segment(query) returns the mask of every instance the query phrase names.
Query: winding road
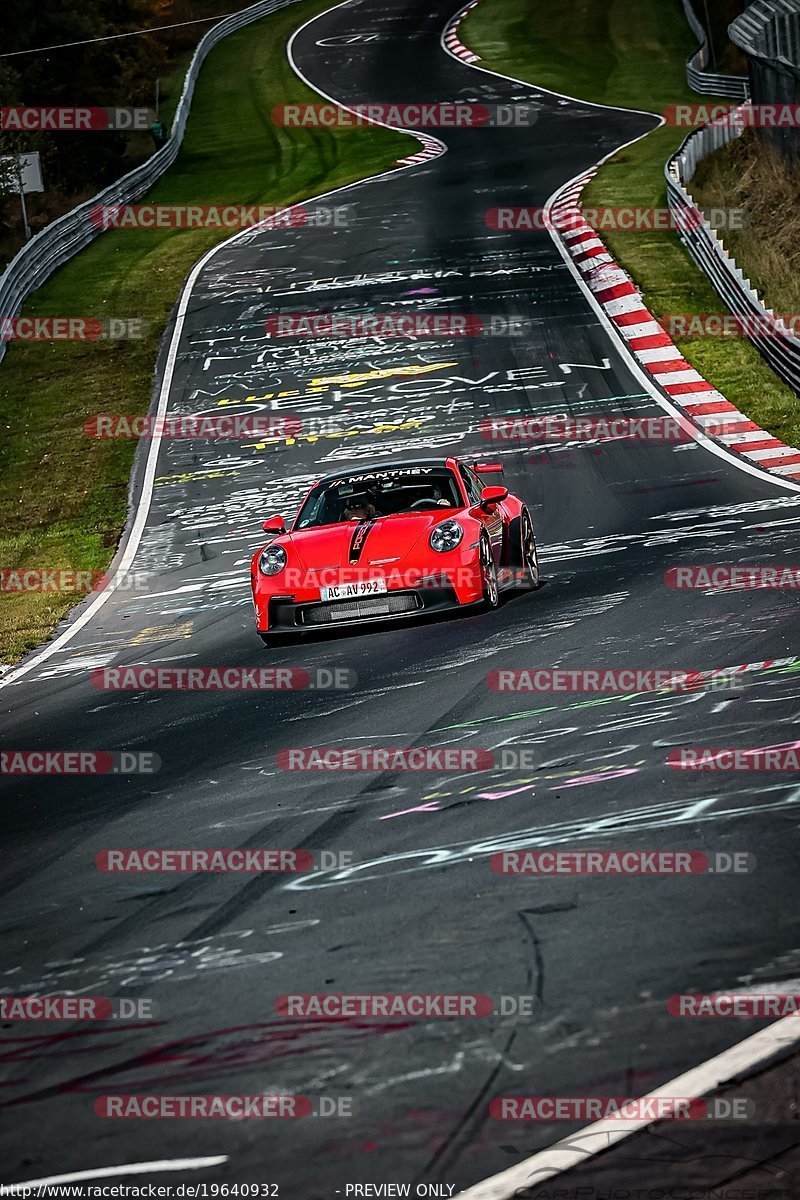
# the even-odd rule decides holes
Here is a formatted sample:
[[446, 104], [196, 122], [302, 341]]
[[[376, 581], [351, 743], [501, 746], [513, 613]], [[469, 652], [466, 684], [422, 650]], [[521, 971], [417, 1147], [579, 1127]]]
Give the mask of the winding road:
[[[114, 1164], [225, 1154], [227, 1160], [192, 1179], [278, 1183], [281, 1197], [328, 1200], [363, 1182], [440, 1183], [463, 1189], [545, 1146], [571, 1127], [506, 1125], [487, 1116], [489, 1099], [511, 1093], [640, 1095], [757, 1030], [759, 1022], [678, 1020], [667, 1013], [669, 995], [776, 983], [798, 975], [798, 875], [791, 837], [800, 814], [800, 781], [795, 774], [680, 773], [664, 765], [669, 749], [684, 745], [767, 746], [795, 738], [798, 598], [789, 591], [672, 591], [663, 580], [670, 565], [791, 562], [796, 552], [800, 494], [693, 443], [610, 441], [565, 446], [484, 442], [479, 422], [505, 415], [663, 415], [584, 297], [548, 232], [492, 230], [484, 215], [497, 205], [542, 206], [565, 182], [656, 124], [652, 116], [592, 106], [469, 68], [440, 45], [453, 0], [351, 0], [303, 25], [290, 44], [294, 66], [321, 95], [342, 101], [528, 103], [537, 113], [532, 127], [434, 130], [447, 152], [319, 200], [347, 207], [348, 224], [246, 232], [226, 243], [199, 268], [161, 353], [157, 380], [170, 413], [288, 412], [323, 424], [322, 436], [263, 442], [165, 442], [140, 448], [133, 488], [142, 526], [127, 538], [133, 588], [121, 588], [0, 688], [3, 748], [152, 750], [163, 762], [156, 775], [2, 780], [7, 849], [1, 872], [5, 995], [64, 991], [154, 999], [154, 1019], [75, 1025], [55, 1033], [8, 1022], [2, 1029], [6, 1182]], [[506, 485], [526, 500], [536, 521], [544, 584], [487, 614], [353, 633], [265, 651], [254, 633], [247, 567], [269, 513], [291, 514], [315, 475], [371, 459], [446, 453], [503, 458]], [[493, 873], [489, 858], [501, 848], [546, 847], [750, 852], [759, 868], [747, 875], [536, 878]], [[257, 1093], [267, 1090], [351, 1098], [353, 1116], [285, 1122], [109, 1120], [94, 1115], [93, 1100], [108, 1093]], [[267, 340], [265, 318], [322, 307], [327, 311], [492, 313], [524, 323], [524, 335], [405, 341]], [[284, 773], [275, 755], [291, 746], [451, 746], [532, 749], [536, 768], [456, 775]], [[358, 679], [350, 691], [204, 692], [101, 691], [91, 672], [123, 664], [348, 667]], [[108, 847], [291, 847], [350, 852], [352, 863], [299, 875], [111, 875], [96, 870], [95, 855]], [[443, 992], [533, 997], [533, 1015], [411, 1021], [289, 1019], [275, 1010], [279, 995], [318, 992]], [[538, 666], [717, 669], [752, 664], [735, 688], [612, 696], [503, 694], [487, 687], [488, 671]], [[185, 1176], [155, 1170], [147, 1180], [174, 1184]]]

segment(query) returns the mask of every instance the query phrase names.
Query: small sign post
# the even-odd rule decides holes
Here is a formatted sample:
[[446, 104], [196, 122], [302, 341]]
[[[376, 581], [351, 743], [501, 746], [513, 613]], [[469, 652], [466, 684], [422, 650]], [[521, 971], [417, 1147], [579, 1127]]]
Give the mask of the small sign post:
[[30, 239], [31, 234], [24, 194], [36, 192], [40, 193], [44, 191], [41, 170], [40, 156], [38, 152], [0, 157], [0, 171], [3, 167], [10, 172], [10, 192], [19, 194], [26, 241]]

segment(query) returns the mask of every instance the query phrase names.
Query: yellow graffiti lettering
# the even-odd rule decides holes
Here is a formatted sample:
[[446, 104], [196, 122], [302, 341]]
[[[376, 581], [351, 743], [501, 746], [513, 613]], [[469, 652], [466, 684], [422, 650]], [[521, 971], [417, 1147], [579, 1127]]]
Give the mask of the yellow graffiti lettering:
[[276, 397], [301, 397], [320, 394], [332, 385], [340, 385], [346, 388], [358, 388], [369, 382], [398, 376], [404, 377], [421, 375], [457, 366], [454, 362], [421, 365], [417, 364], [406, 366], [378, 369], [367, 372], [314, 378], [308, 386], [305, 392], [295, 389], [258, 395], [252, 394], [243, 399], [227, 398], [216, 401], [217, 407], [244, 403], [268, 401]]
[[409, 366], [377, 369], [368, 372], [316, 378], [312, 379], [311, 386], [338, 384], [349, 385], [397, 376], [419, 375], [457, 366], [459, 364], [453, 362], [422, 365], [413, 364]]
[[196, 479], [209, 479], [224, 478], [236, 476], [239, 472], [238, 470], [218, 471], [202, 471], [159, 477], [154, 482], [154, 486], [158, 487], [170, 484], [189, 482]]
[[292, 446], [300, 443], [315, 444], [320, 440], [327, 440], [347, 438], [362, 435], [366, 437], [417, 429], [429, 421], [434, 420], [433, 415], [418, 419], [414, 419], [401, 423], [376, 424], [370, 430], [354, 429], [342, 430], [324, 433], [284, 437], [274, 437], [255, 443], [244, 443], [241, 449], [265, 450], [269, 445], [281, 444]]

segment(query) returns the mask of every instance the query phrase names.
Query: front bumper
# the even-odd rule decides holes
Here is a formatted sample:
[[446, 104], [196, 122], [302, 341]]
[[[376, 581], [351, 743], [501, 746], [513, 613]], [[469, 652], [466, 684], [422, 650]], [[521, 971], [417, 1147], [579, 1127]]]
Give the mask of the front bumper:
[[[416, 587], [388, 591], [380, 595], [332, 601], [317, 599], [300, 601], [290, 596], [271, 596], [266, 603], [266, 612], [257, 604], [258, 632], [262, 634], [348, 627], [364, 624], [410, 618], [421, 615], [463, 608], [465, 604], [459, 597], [454, 587], [447, 582], [422, 580]], [[267, 617], [266, 624], [261, 619], [262, 612]]]

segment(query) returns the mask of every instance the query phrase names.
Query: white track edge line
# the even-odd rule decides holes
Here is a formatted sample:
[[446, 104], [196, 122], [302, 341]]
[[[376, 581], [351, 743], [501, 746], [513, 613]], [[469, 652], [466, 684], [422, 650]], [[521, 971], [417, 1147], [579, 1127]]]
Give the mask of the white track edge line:
[[[504, 1171], [470, 1187], [458, 1195], [466, 1200], [507, 1200], [525, 1189], [531, 1189], [544, 1181], [580, 1165], [633, 1133], [659, 1123], [643, 1116], [621, 1125], [622, 1118], [606, 1118], [592, 1124]], [[699, 1098], [768, 1060], [777, 1052], [800, 1041], [800, 1019], [794, 1014], [774, 1022], [766, 1028], [648, 1093], [641, 1099]], [[585, 1145], [589, 1140], [595, 1140], [595, 1145]]]
[[[598, 103], [556, 91], [530, 81], [521, 79], [481, 66], [476, 61], [468, 64], [475, 70], [517, 83], [528, 88], [533, 88], [537, 91], [593, 107], [629, 113], [638, 113], [659, 118], [660, 125], [666, 124], [665, 118], [660, 114], [650, 110], [627, 108], [622, 106]], [[464, 19], [472, 9], [477, 6], [471, 4], [460, 7], [445, 28], [445, 32], [449, 27], [450, 23], [460, 17]], [[460, 57], [452, 53], [444, 43], [444, 32], [440, 40], [443, 49], [459, 62], [463, 61]], [[568, 182], [573, 183], [574, 179]]]
[[[623, 357], [630, 370], [656, 402], [670, 415], [694, 421], [693, 417], [679, 405], [673, 403], [657, 389], [652, 375], [643, 369], [621, 333], [583, 279], [568, 250], [561, 242], [550, 218], [552, 204], [560, 189], [544, 205], [544, 222], [554, 243], [580, 288], [589, 301], [604, 328], [614, 342], [623, 352]], [[785, 490], [800, 493], [800, 484], [774, 476], [735, 455], [702, 433], [696, 426], [692, 432], [696, 442], [741, 471]], [[602, 158], [598, 165], [640, 139], [636, 138]], [[741, 415], [749, 421], [746, 413]]]
[[[556, 233], [550, 215], [550, 210], [560, 196], [579, 180], [584, 180], [617, 154], [653, 132], [649, 130], [614, 149], [556, 189], [544, 206], [544, 222], [554, 243], [576, 281], [593, 308], [606, 331], [623, 353], [623, 357], [631, 372], [656, 402], [670, 415], [692, 420], [691, 416], [669, 401], [655, 387], [652, 377], [640, 367], [621, 332], [611, 320], [582, 278], [568, 251]], [[738, 469], [787, 491], [800, 492], [800, 485], [752, 465], [727, 450], [697, 429], [693, 436], [699, 444]], [[547, 89], [529, 80], [522, 80], [482, 66], [467, 64], [472, 69], [531, 88], [593, 107], [658, 117], [660, 127], [666, 123], [664, 117], [649, 110], [625, 108], [621, 106], [601, 104]], [[456, 61], [461, 62], [447, 47], [440, 38], [442, 49]], [[644, 309], [644, 300], [637, 292], [636, 298]], [[466, 7], [457, 10], [466, 14]]]
[[197, 1170], [229, 1162], [229, 1155], [217, 1155], [209, 1157], [151, 1161], [114, 1166], [93, 1168], [11, 1184], [0, 1185], [4, 1190], [0, 1194], [14, 1195], [18, 1190], [24, 1188], [43, 1187], [91, 1179], [169, 1171]]
[[[538, 1183], [562, 1173], [648, 1124], [643, 1122], [630, 1128], [620, 1129], [616, 1123], [608, 1130], [601, 1128], [611, 1122], [599, 1122], [510, 1168], [475, 1185], [459, 1194], [466, 1200], [511, 1200], [517, 1190], [529, 1183], [531, 1168], [535, 1166]], [[782, 1044], [791, 1044], [800, 1040], [800, 1021], [790, 1015], [694, 1068], [648, 1096], [678, 1094], [676, 1088], [695, 1087], [697, 1097], [727, 1081], [742, 1070], [750, 1070], [771, 1057]], [[675, 416], [687, 416], [682, 410], [668, 402], [655, 388], [651, 379], [639, 366], [622, 335], [590, 291], [550, 222], [550, 235], [579, 286], [589, 301], [612, 340], [621, 347], [634, 375], [661, 407]], [[790, 491], [800, 492], [800, 485], [781, 480], [734, 457], [698, 431], [693, 435], [698, 443], [746, 473]], [[600, 108], [656, 115], [646, 110], [625, 109], [620, 106], [602, 105], [565, 95], [475, 64], [467, 64], [473, 69], [529, 87]], [[561, 193], [588, 173], [583, 170], [554, 192], [544, 207], [546, 224], [550, 209]], [[605, 1136], [605, 1143], [590, 1150], [575, 1148], [577, 1138], [598, 1134]], [[610, 152], [587, 170], [594, 171], [619, 152], [648, 134], [644, 133]], [[445, 44], [442, 37], [441, 43], [443, 50], [458, 61]], [[558, 1153], [563, 1156], [560, 1162], [554, 1161]], [[665, 123], [661, 116], [659, 127]]]
[[[155, 432], [149, 445], [144, 476], [134, 518], [122, 557], [107, 587], [72, 621], [64, 631], [21, 663], [8, 669], [0, 678], [0, 689], [19, 680], [66, 645], [96, 614], [113, 594], [131, 567], [143, 535], [151, 505], [157, 461], [162, 439], [161, 424], [158, 419], [166, 412], [182, 332], [190, 298], [199, 274], [214, 255], [245, 235], [251, 235], [260, 227], [254, 226], [239, 231], [210, 249], [193, 267], [181, 294], [156, 412]], [[362, 185], [388, 177], [401, 171], [415, 169], [419, 163], [408, 165], [395, 165], [387, 170], [296, 201], [279, 211], [284, 212]], [[319, 90], [302, 75], [291, 56], [291, 47], [295, 37], [312, 22], [354, 1], [342, 1], [307, 21], [295, 31], [287, 44], [287, 55], [293, 70], [308, 87], [339, 107], [354, 112]], [[365, 123], [379, 125], [392, 131], [414, 137], [424, 145], [427, 144], [412, 130], [407, 130], [372, 119], [365, 119]], [[447, 145], [427, 135], [432, 142], [438, 142], [442, 154], [447, 152]], [[277, 213], [265, 222], [267, 229]]]

